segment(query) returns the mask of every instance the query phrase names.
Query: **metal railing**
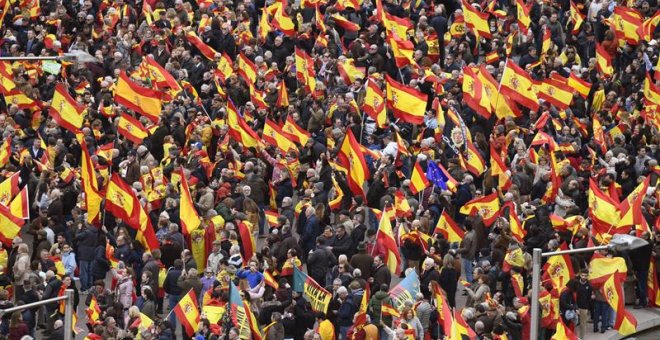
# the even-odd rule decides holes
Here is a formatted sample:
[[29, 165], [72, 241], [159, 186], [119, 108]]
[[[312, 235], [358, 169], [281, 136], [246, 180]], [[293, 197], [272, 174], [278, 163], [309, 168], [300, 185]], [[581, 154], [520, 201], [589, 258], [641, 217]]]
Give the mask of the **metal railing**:
[[51, 303], [58, 302], [62, 300], [66, 301], [65, 305], [64, 326], [64, 340], [73, 340], [72, 334], [74, 325], [72, 325], [74, 309], [73, 303], [74, 295], [74, 291], [71, 289], [66, 289], [63, 296], [60, 296], [31, 303], [13, 307], [5, 309], [0, 309], [0, 317], [6, 313], [12, 313], [15, 311], [19, 311], [30, 308], [37, 307]]

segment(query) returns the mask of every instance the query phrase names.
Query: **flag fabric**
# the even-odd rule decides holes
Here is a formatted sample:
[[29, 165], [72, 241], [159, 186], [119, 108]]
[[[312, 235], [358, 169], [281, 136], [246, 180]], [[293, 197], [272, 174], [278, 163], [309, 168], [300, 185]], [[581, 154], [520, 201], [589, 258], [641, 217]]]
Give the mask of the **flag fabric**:
[[625, 280], [625, 273], [616, 272], [618, 273], [608, 275], [600, 290], [603, 296], [606, 297], [607, 301], [610, 306], [616, 313], [614, 327], [620, 335], [625, 336], [632, 334], [636, 332], [637, 322], [635, 317], [625, 309], [625, 303], [623, 293], [623, 283]]
[[567, 80], [567, 85], [571, 88], [572, 88], [576, 91], [584, 98], [588, 96], [591, 89], [592, 84], [582, 79], [573, 73], [572, 72]]
[[92, 294], [89, 305], [85, 312], [88, 317], [88, 323], [94, 325], [96, 324], [100, 317], [102, 312], [95, 296], [93, 295]]
[[551, 338], [551, 340], [578, 340], [578, 337], [573, 333], [569, 327], [567, 327], [563, 321], [563, 318], [560, 317], [558, 320], [557, 326], [554, 334]]
[[429, 181], [426, 176], [420, 164], [418, 160], [414, 165], [410, 180], [410, 188], [413, 195], [417, 194], [425, 189], [429, 186]]
[[316, 80], [315, 75], [314, 62], [312, 58], [303, 50], [296, 47], [295, 50], [295, 55], [296, 73], [298, 81], [305, 85], [306, 91], [313, 94], [316, 89]]
[[593, 178], [590, 179], [588, 199], [589, 205], [589, 214], [594, 224], [603, 224], [607, 226], [616, 226], [620, 219], [619, 210], [619, 205], [609, 196], [604, 193]]
[[628, 44], [635, 45], [639, 44], [640, 36], [637, 28], [643, 27], [643, 16], [635, 9], [624, 6], [615, 6], [610, 19], [612, 23], [611, 27], [612, 27], [617, 39], [626, 41]]
[[342, 28], [347, 32], [358, 32], [360, 29], [360, 25], [349, 20], [344, 17], [340, 14], [334, 14], [330, 16], [334, 21], [334, 23], [338, 26]]
[[652, 255], [650, 258], [650, 264], [648, 272], [647, 281], [647, 287], [648, 303], [652, 306], [660, 307], [660, 287], [656, 273], [655, 269], [657, 264], [654, 257]]
[[12, 215], [21, 219], [29, 219], [30, 217], [29, 211], [30, 209], [28, 190], [28, 186], [26, 184], [14, 197], [9, 204], [9, 209]]
[[641, 208], [647, 191], [650, 185], [651, 176], [646, 176], [646, 178], [640, 183], [637, 186], [620, 204], [620, 215], [621, 217], [617, 224], [617, 227], [636, 226], [641, 225], [645, 222]]
[[391, 305], [386, 303], [383, 303], [381, 306], [381, 312], [383, 316], [401, 317], [400, 316], [400, 314], [398, 310]]
[[476, 176], [480, 176], [486, 169], [486, 165], [484, 160], [480, 152], [476, 148], [474, 144], [468, 140], [466, 140], [467, 149], [465, 154], [461, 153], [459, 155], [459, 160], [462, 167], [472, 173]]
[[180, 209], [179, 213], [181, 224], [181, 230], [184, 236], [190, 235], [192, 231], [196, 229], [201, 225], [201, 221], [193, 203], [187, 180], [182, 168], [179, 171], [181, 176], [180, 187], [180, 193], [181, 197], [180, 202]]
[[528, 31], [531, 24], [530, 12], [533, 5], [533, 1], [529, 1], [529, 4], [525, 4], [524, 0], [516, 0], [517, 21], [520, 28], [523, 33], [527, 34]]
[[293, 119], [291, 115], [288, 115], [286, 120], [282, 128], [282, 132], [286, 134], [293, 140], [304, 146], [311, 137], [311, 134], [307, 131], [299, 126]]
[[448, 190], [448, 184], [449, 178], [447, 178], [444, 172], [440, 169], [435, 161], [429, 161], [427, 165], [426, 178], [432, 183], [443, 190]]
[[641, 26], [637, 28], [637, 32], [642, 40], [649, 41], [653, 40], [653, 34], [657, 26], [660, 21], [660, 9], [654, 13], [654, 15], [644, 21]]
[[136, 145], [141, 145], [143, 141], [149, 134], [147, 130], [144, 126], [139, 120], [134, 117], [130, 116], [129, 114], [123, 113], [118, 120], [117, 127], [119, 134], [123, 136], [132, 142]]
[[285, 135], [277, 124], [267, 118], [264, 125], [262, 139], [271, 145], [278, 147], [282, 152], [287, 152], [292, 149], [297, 151], [297, 146], [289, 139]]
[[489, 195], [473, 199], [460, 208], [460, 213], [466, 215], [473, 215], [478, 214], [484, 219], [484, 224], [488, 226], [492, 224], [499, 215], [500, 207], [498, 194], [499, 193], [495, 192]]
[[279, 285], [277, 281], [274, 278], [271, 272], [267, 270], [265, 270], [263, 274], [264, 276], [264, 281], [266, 285], [270, 286], [274, 289], [276, 290], [279, 289]]
[[130, 80], [124, 71], [122, 71], [115, 86], [114, 99], [117, 103], [143, 115], [155, 123], [158, 123], [161, 111], [161, 93], [156, 90], [144, 87]]
[[[12, 200], [19, 192], [19, 188], [20, 172], [15, 172], [3, 180], [0, 184], [0, 204], [5, 206], [9, 206], [9, 205]], [[10, 140], [8, 144], [11, 144]]]
[[562, 82], [556, 78], [548, 78], [536, 83], [535, 87], [539, 98], [547, 101], [561, 110], [566, 110], [570, 105], [572, 103], [573, 95], [572, 91], [566, 88], [567, 78]]
[[413, 88], [407, 86], [396, 81], [388, 75], [386, 75], [386, 91], [387, 105], [393, 112], [395, 117], [412, 124], [423, 124], [427, 103], [427, 95]]
[[463, 240], [465, 232], [464, 232], [447, 212], [446, 210], [443, 210], [439, 218], [434, 230], [433, 234], [442, 234], [446, 240], [450, 243], [460, 242]]
[[463, 98], [467, 105], [484, 118], [489, 119], [492, 114], [492, 108], [490, 98], [486, 95], [484, 86], [471, 67], [463, 67], [463, 85], [462, 83]]
[[420, 291], [420, 280], [418, 275], [415, 270], [406, 275], [404, 279], [400, 281], [398, 285], [390, 289], [389, 294], [390, 299], [391, 297], [392, 304], [395, 308], [400, 309], [405, 306], [407, 301], [413, 301], [415, 297]]
[[571, 34], [576, 34], [578, 33], [585, 18], [585, 15], [580, 12], [578, 8], [572, 0], [570, 2], [570, 17], [574, 24]]
[[85, 195], [85, 204], [87, 211], [87, 222], [96, 225], [100, 222], [100, 211], [102, 198], [100, 194], [99, 186], [94, 166], [86, 143], [82, 137], [80, 141], [82, 151], [81, 162], [81, 171], [82, 189]]
[[522, 226], [522, 224], [515, 210], [513, 202], [506, 202], [501, 208], [508, 210], [508, 216], [509, 228], [512, 236], [520, 243], [524, 243], [524, 239], [526, 235], [526, 231]]
[[4, 205], [0, 204], [0, 224], [3, 228], [0, 228], [0, 242], [5, 245], [10, 245], [15, 237], [19, 234], [21, 228], [25, 222], [24, 220], [17, 217], [13, 215], [9, 209]]
[[275, 13], [274, 17], [271, 21], [271, 25], [287, 36], [295, 36], [295, 25], [293, 21], [289, 16], [284, 13], [285, 7], [283, 4]]
[[522, 115], [522, 113], [518, 107], [512, 99], [500, 93], [500, 85], [487, 70], [486, 65], [481, 64], [477, 73], [476, 74], [484, 87], [484, 91], [487, 97], [489, 97], [493, 112], [495, 113], [498, 118], [504, 118], [508, 116], [513, 116], [517, 117]]
[[[571, 258], [568, 254], [560, 255], [548, 257], [547, 263], [543, 266], [543, 281], [549, 280], [555, 289], [562, 290], [571, 278], [575, 277], [575, 273], [573, 268]], [[559, 250], [567, 250], [566, 244], [562, 243]]]
[[192, 288], [179, 301], [173, 310], [179, 321], [185, 330], [188, 336], [191, 336], [199, 329], [200, 315], [196, 294]]
[[466, 24], [469, 29], [472, 30], [475, 36], [484, 38], [489, 39], [491, 38], [490, 26], [488, 22], [489, 13], [483, 13], [474, 8], [472, 5], [465, 0], [462, 0], [463, 16]]
[[305, 298], [310, 302], [311, 306], [314, 311], [326, 313], [331, 299], [332, 294], [325, 289], [305, 273], [301, 271], [298, 267], [294, 267], [293, 281], [293, 285], [292, 289], [297, 292], [301, 292]]
[[651, 78], [647, 71], [643, 85], [643, 93], [646, 100], [656, 105], [660, 104], [660, 89]]
[[344, 81], [346, 85], [350, 85], [358, 79], [365, 79], [366, 73], [364, 67], [356, 67], [353, 59], [348, 58], [343, 61], [339, 60], [337, 62], [337, 70]]
[[188, 42], [197, 48], [197, 49], [203, 56], [214, 62], [215, 56], [218, 52], [203, 42], [201, 38], [192, 30], [186, 33], [186, 38]]
[[370, 79], [367, 83], [364, 101], [362, 105], [362, 110], [370, 117], [374, 120], [379, 128], [384, 128], [388, 123], [384, 94], [376, 82]]
[[614, 70], [612, 63], [612, 56], [604, 49], [600, 43], [596, 43], [596, 64], [598, 71], [602, 73], [607, 77], [613, 76]]
[[352, 130], [348, 129], [343, 141], [340, 149], [337, 155], [337, 162], [348, 171], [347, 176], [349, 187], [354, 194], [359, 195], [366, 198], [366, 194], [363, 188], [365, 181], [369, 179], [370, 175], [365, 158], [362, 152], [360, 152], [360, 145], [353, 134]]
[[403, 40], [396, 36], [391, 34], [387, 36], [387, 40], [389, 45], [392, 50], [396, 66], [400, 68], [404, 67], [408, 65], [416, 65], [414, 58], [414, 52], [415, 48], [413, 43], [409, 40]]
[[241, 52], [237, 58], [238, 73], [245, 79], [252, 83], [252, 84], [256, 83], [257, 75], [258, 73], [256, 65]]
[[465, 321], [462, 316], [459, 310], [455, 309], [453, 317], [450, 328], [450, 332], [449, 339], [455, 340], [464, 339], [476, 339], [476, 334]]
[[261, 139], [247, 123], [244, 118], [239, 115], [234, 105], [231, 101], [227, 101], [226, 122], [229, 129], [229, 134], [238, 141], [239, 141], [246, 147], [256, 147], [261, 144], [260, 139]]
[[381, 218], [376, 238], [376, 242], [383, 247], [385, 253], [383, 257], [383, 261], [392, 274], [398, 274], [401, 261], [398, 244], [397, 246], [390, 221], [385, 213]]
[[335, 191], [335, 195], [333, 199], [329, 200], [328, 204], [332, 212], [333, 211], [337, 211], [341, 209], [341, 204], [343, 200], [344, 196], [343, 190], [341, 188], [337, 182], [335, 178], [334, 173], [331, 178], [332, 178], [333, 187]]
[[278, 95], [276, 103], [276, 107], [278, 107], [285, 108], [289, 106], [288, 91], [288, 90], [284, 81], [280, 81], [277, 87], [278, 91]]
[[535, 111], [539, 109], [538, 99], [536, 94], [532, 88], [533, 83], [528, 73], [509, 59], [506, 64], [501, 80], [501, 92], [515, 101]]
[[432, 294], [433, 298], [432, 299], [436, 308], [438, 312], [438, 323], [443, 326], [444, 334], [450, 334], [453, 319], [451, 310], [446, 298], [445, 293], [438, 282], [434, 281], [431, 281]]
[[49, 113], [58, 124], [70, 131], [74, 133], [80, 131], [84, 122], [85, 107], [76, 102], [75, 98], [72, 98], [65, 86], [61, 83], [57, 83], [51, 102]]
[[241, 241], [242, 247], [241, 246], [242, 252], [244, 265], [247, 265], [249, 261], [254, 255], [257, 249], [256, 245], [256, 241], [252, 232], [251, 228], [247, 225], [250, 223], [246, 221], [241, 221], [237, 226], [238, 233]]

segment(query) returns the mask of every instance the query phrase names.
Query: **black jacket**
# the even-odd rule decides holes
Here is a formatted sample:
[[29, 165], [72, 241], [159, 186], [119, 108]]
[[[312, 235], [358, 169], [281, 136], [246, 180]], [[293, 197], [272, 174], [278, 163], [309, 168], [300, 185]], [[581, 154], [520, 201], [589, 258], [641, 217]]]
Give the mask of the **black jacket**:
[[383, 284], [387, 284], [389, 286], [391, 282], [391, 273], [388, 267], [383, 264], [374, 271], [373, 278], [374, 279], [373, 283], [371, 287], [372, 291], [377, 291], [379, 290], [381, 285]]
[[431, 297], [431, 292], [429, 289], [429, 285], [431, 281], [436, 281], [434, 282], [440, 283], [440, 274], [434, 267], [433, 269], [422, 272], [420, 276], [420, 285], [421, 285], [420, 289], [423, 294], [425, 298], [430, 299]]
[[181, 269], [176, 269], [172, 268], [172, 269], [168, 271], [167, 275], [163, 284], [164, 289], [167, 294], [174, 295], [178, 296], [178, 295], [182, 294], [182, 290], [177, 283], [178, 279], [181, 275]]
[[310, 276], [316, 280], [319, 284], [323, 285], [325, 282], [324, 278], [331, 267], [337, 263], [337, 259], [333, 253], [324, 247], [319, 247], [308, 257], [307, 262], [307, 267], [309, 270]]
[[98, 228], [90, 227], [77, 234], [75, 239], [77, 246], [77, 250], [76, 254], [79, 261], [93, 261], [95, 256], [95, 252], [98, 235]]

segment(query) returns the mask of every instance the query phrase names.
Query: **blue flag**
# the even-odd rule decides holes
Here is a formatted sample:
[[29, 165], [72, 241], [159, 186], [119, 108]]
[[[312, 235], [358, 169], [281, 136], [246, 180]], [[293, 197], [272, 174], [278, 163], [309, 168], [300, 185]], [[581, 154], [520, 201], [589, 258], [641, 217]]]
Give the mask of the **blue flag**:
[[294, 267], [293, 287], [293, 291], [299, 292], [303, 292], [304, 290], [304, 284], [307, 280], [307, 275], [303, 272], [299, 270], [295, 265]]
[[444, 190], [448, 190], [447, 183], [448, 179], [443, 172], [434, 161], [430, 161], [427, 168], [426, 175], [427, 179], [435, 185], [439, 187]]

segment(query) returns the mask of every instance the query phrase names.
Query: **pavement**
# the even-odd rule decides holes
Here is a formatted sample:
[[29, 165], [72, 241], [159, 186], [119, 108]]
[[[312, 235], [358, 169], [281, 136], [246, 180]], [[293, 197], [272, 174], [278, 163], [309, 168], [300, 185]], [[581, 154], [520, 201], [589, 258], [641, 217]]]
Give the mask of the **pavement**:
[[[625, 307], [637, 320], [637, 332], [640, 332], [660, 326], [660, 308], [633, 309], [631, 304]], [[584, 340], [616, 340], [626, 338], [620, 335], [616, 330], [610, 330], [604, 333], [590, 333], [591, 327], [588, 327], [586, 336]], [[656, 334], [655, 337], [650, 337], [650, 339], [660, 339], [660, 334]]]

